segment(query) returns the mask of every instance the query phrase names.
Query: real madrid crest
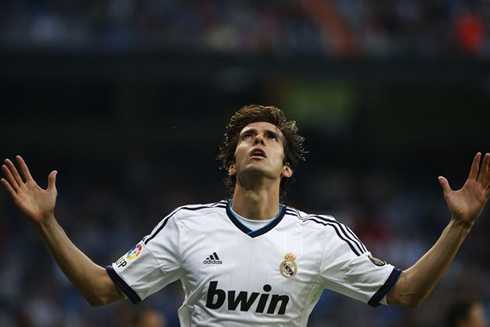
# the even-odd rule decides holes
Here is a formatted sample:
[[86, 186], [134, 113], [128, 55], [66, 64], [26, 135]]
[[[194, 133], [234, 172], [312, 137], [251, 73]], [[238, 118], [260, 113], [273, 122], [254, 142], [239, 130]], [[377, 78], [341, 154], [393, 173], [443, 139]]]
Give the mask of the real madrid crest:
[[297, 265], [295, 261], [296, 260], [296, 256], [292, 253], [288, 253], [283, 256], [285, 260], [281, 262], [279, 269], [282, 275], [287, 278], [291, 278], [297, 275]]
[[380, 259], [374, 257], [370, 255], [368, 257], [372, 263], [376, 265], [377, 266], [383, 266], [387, 263], [386, 262]]

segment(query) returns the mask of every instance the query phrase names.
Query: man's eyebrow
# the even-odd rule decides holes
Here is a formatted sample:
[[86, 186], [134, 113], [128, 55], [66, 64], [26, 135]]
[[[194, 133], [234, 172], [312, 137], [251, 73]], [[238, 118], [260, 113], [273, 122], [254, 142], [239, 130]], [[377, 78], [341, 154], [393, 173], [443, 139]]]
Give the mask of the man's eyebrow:
[[243, 133], [250, 131], [256, 131], [258, 130], [254, 127], [245, 127], [242, 132]]
[[[264, 134], [268, 135], [272, 135], [282, 139], [284, 137], [282, 134], [281, 130], [276, 126], [276, 128], [275, 129], [269, 128], [265, 128], [264, 130]], [[245, 127], [241, 133], [239, 134], [240, 136], [243, 135], [247, 133], [252, 133], [256, 134], [258, 133], [258, 129], [254, 127]]]
[[279, 135], [278, 131], [270, 130], [271, 129], [266, 129], [265, 132], [266, 133], [270, 135], [277, 136]]
[[240, 135], [244, 135], [243, 134], [252, 132], [253, 133], [257, 133], [257, 129], [253, 127], [247, 127], [245, 128], [244, 128], [240, 134]]

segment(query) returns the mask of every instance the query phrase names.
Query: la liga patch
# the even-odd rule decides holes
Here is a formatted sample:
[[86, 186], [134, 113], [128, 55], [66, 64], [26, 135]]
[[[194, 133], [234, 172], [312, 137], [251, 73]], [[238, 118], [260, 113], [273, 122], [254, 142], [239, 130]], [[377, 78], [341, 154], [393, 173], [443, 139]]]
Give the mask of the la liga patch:
[[137, 245], [132, 248], [132, 249], [127, 252], [126, 257], [129, 260], [131, 260], [137, 257], [141, 253], [142, 247], [141, 243], [138, 243]]

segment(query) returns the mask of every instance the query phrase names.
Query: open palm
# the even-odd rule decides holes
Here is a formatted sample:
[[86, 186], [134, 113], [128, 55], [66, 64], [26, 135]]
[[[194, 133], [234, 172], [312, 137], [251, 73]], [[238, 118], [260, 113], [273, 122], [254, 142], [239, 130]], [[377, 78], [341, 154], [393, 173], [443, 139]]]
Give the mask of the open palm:
[[481, 153], [477, 153], [474, 158], [468, 178], [463, 187], [459, 190], [452, 190], [446, 178], [439, 176], [439, 181], [443, 189], [446, 202], [451, 213], [454, 218], [459, 220], [464, 223], [471, 226], [481, 213], [485, 205], [490, 198], [490, 155], [488, 152], [484, 158], [480, 169]]
[[20, 155], [16, 157], [20, 169], [21, 175], [13, 163], [8, 159], [5, 160], [5, 164], [2, 166], [2, 170], [5, 175], [1, 182], [7, 190], [13, 199], [15, 204], [25, 216], [35, 223], [39, 223], [46, 218], [53, 214], [56, 202], [57, 193], [56, 186], [56, 171], [51, 172], [48, 178], [48, 185], [47, 189], [42, 189], [33, 179], [25, 162]]

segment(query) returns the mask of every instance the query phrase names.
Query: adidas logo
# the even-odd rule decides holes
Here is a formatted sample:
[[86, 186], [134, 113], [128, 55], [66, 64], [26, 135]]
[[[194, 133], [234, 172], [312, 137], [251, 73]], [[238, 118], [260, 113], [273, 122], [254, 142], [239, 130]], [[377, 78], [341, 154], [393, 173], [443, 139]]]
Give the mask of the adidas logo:
[[205, 264], [222, 264], [222, 262], [219, 258], [216, 252], [214, 252], [202, 262]]

